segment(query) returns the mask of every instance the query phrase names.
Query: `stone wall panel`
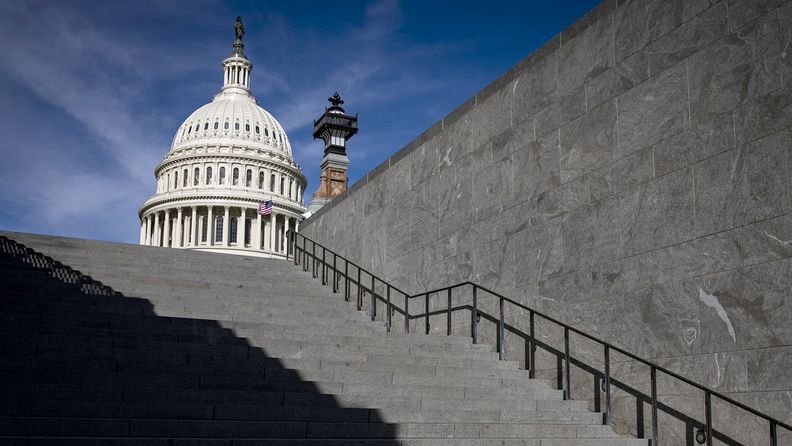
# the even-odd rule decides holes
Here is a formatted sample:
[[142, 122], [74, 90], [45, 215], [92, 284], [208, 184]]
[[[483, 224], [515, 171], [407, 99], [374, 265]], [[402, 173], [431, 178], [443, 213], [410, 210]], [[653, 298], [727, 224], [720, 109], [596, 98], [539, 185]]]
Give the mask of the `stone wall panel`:
[[621, 60], [635, 53], [651, 42], [657, 39], [680, 25], [683, 19], [683, 0], [620, 0], [615, 13], [616, 32], [615, 37], [615, 50], [617, 60]]
[[560, 139], [561, 155], [560, 162], [562, 182], [567, 182], [606, 165], [613, 159], [616, 143], [616, 104], [612, 101], [606, 103], [583, 116], [571, 122], [560, 129]]

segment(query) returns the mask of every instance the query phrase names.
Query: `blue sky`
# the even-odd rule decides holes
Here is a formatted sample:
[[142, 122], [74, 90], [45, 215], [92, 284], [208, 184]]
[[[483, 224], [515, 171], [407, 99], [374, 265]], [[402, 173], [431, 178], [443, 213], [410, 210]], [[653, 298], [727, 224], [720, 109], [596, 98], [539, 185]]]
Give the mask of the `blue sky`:
[[282, 124], [289, 135], [295, 157], [309, 180], [308, 195], [316, 189], [322, 152], [321, 141], [311, 141], [312, 120], [321, 115], [328, 96], [338, 89], [345, 99], [347, 112], [360, 114], [360, 133], [349, 142], [350, 184], [596, 5], [599, 0], [508, 1], [299, 1], [111, 1], [20, 1], [2, 1], [0, 14], [0, 229], [43, 233], [136, 243], [140, 232], [136, 209], [155, 191], [154, 168], [168, 150], [175, 130], [193, 110], [210, 101], [223, 82], [220, 61], [231, 51], [234, 18], [241, 14], [246, 26], [246, 53], [255, 66], [251, 79], [253, 94]]

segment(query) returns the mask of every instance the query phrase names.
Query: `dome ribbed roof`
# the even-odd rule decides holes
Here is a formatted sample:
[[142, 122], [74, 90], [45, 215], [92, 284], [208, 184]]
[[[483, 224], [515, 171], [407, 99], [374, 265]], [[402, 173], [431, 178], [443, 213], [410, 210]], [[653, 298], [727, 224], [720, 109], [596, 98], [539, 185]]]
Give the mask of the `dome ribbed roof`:
[[265, 148], [284, 153], [291, 158], [291, 148], [286, 134], [279, 122], [268, 112], [259, 106], [253, 97], [246, 94], [220, 92], [213, 101], [199, 108], [188, 117], [178, 129], [172, 143], [171, 152], [185, 147], [224, 143]]

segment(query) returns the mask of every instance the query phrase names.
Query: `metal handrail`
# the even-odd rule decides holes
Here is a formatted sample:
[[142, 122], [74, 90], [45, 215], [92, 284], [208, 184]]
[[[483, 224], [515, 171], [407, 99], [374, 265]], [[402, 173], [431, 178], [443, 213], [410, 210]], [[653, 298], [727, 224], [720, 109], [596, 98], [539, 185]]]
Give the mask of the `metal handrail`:
[[[321, 268], [322, 285], [326, 285], [326, 272], [331, 269], [333, 292], [338, 292], [338, 283], [343, 277], [345, 300], [350, 300], [351, 284], [357, 288], [357, 309], [362, 310], [363, 295], [367, 292], [371, 295], [371, 321], [376, 320], [377, 301], [387, 304], [385, 323], [387, 331], [392, 329], [391, 318], [395, 312], [405, 317], [404, 332], [410, 333], [409, 320], [425, 318], [425, 333], [430, 334], [429, 317], [447, 314], [447, 335], [451, 334], [452, 313], [459, 311], [471, 311], [471, 335], [473, 343], [477, 343], [477, 327], [481, 318], [497, 324], [497, 348], [500, 360], [506, 360], [504, 333], [508, 331], [524, 339], [526, 344], [525, 367], [529, 373], [529, 378], [535, 378], [536, 367], [535, 350], [540, 348], [556, 357], [557, 387], [564, 392], [564, 399], [571, 399], [570, 389], [570, 370], [571, 364], [594, 376], [595, 397], [595, 411], [600, 411], [601, 406], [600, 383], [605, 390], [605, 411], [602, 424], [610, 424], [612, 420], [611, 385], [636, 398], [636, 429], [638, 438], [644, 438], [643, 404], [651, 404], [651, 445], [658, 446], [658, 410], [686, 423], [686, 443], [692, 446], [696, 428], [695, 442], [712, 446], [712, 440], [716, 439], [730, 446], [746, 446], [712, 427], [712, 397], [718, 399], [764, 420], [769, 423], [770, 446], [778, 446], [778, 427], [792, 432], [792, 426], [656, 364], [551, 317], [478, 284], [468, 281], [410, 295], [332, 250], [299, 233], [288, 231], [289, 248], [287, 257], [292, 256], [295, 265], [301, 265], [305, 271], [312, 270], [313, 277], [317, 278], [317, 269]], [[657, 376], [658, 372], [675, 379], [703, 392], [705, 399], [705, 422], [700, 421], [657, 400]], [[650, 373], [651, 389], [650, 396], [610, 376], [610, 356], [613, 351], [649, 367]], [[571, 332], [603, 346], [604, 372], [571, 356], [569, 344]], [[564, 350], [560, 350], [536, 338], [535, 329], [537, 317], [556, 325], [564, 330]], [[505, 302], [529, 312], [529, 334], [505, 322]], [[493, 316], [479, 309], [477, 303], [478, 289], [498, 298], [499, 316]], [[452, 306], [452, 289], [472, 287], [472, 304]], [[432, 294], [447, 293], [448, 304], [446, 309], [430, 311], [429, 299]], [[421, 297], [425, 299], [424, 313], [409, 314], [409, 300]], [[392, 302], [391, 295], [394, 291], [403, 296], [404, 309]], [[386, 287], [386, 297], [376, 292], [377, 281]], [[371, 277], [370, 286], [363, 283], [362, 275]], [[340, 271], [337, 264], [339, 259], [344, 263], [344, 271]], [[328, 252], [332, 257], [332, 265], [327, 260]], [[316, 247], [321, 248], [321, 256], [317, 256]], [[297, 237], [302, 238], [302, 248], [297, 242]], [[311, 250], [306, 249], [307, 242], [311, 242]], [[350, 273], [357, 269], [357, 278]]]

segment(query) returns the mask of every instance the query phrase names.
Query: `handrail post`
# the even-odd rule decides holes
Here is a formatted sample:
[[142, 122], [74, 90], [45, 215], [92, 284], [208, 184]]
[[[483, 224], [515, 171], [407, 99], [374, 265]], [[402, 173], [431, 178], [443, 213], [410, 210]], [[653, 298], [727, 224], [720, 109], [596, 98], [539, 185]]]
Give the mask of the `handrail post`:
[[429, 302], [429, 293], [425, 293], [425, 333], [427, 336], [430, 332], [429, 307], [430, 309]]
[[326, 249], [323, 245], [322, 248], [322, 273], [321, 277], [322, 285], [326, 287]]
[[363, 295], [363, 291], [361, 279], [361, 269], [358, 265], [357, 270], [358, 268], [357, 280], [356, 284], [358, 293], [357, 294], [357, 310], [360, 311], [362, 310]]
[[505, 344], [504, 333], [505, 329], [504, 310], [504, 299], [501, 297], [499, 300], [499, 319], [497, 341], [498, 346], [499, 358], [502, 361], [506, 360]]
[[345, 294], [344, 299], [348, 302], [350, 298], [350, 288], [348, 270], [349, 262], [345, 258], [344, 267], [344, 274], [345, 290]]
[[312, 276], [315, 280], [317, 278], [316, 269], [316, 243], [312, 241]]
[[391, 319], [392, 315], [391, 300], [390, 293], [391, 295], [391, 287], [389, 283], [386, 283], [386, 297], [387, 301], [386, 314], [386, 331], [390, 333], [392, 321]]
[[307, 242], [307, 238], [303, 236], [303, 246], [302, 250], [303, 258], [303, 270], [307, 272], [308, 270], [308, 255], [306, 246]]
[[526, 364], [526, 366], [529, 370], [529, 378], [534, 380], [535, 376], [536, 367], [535, 360], [535, 314], [533, 310], [529, 310], [529, 333], [528, 350], [527, 354], [529, 361], [530, 365]]
[[778, 442], [777, 427], [776, 423], [772, 420], [770, 423], [770, 430], [771, 446], [778, 446]]
[[477, 321], [478, 317], [477, 304], [477, 286], [473, 283], [473, 295], [472, 302], [473, 306], [471, 314], [471, 335], [473, 344], [477, 344]]
[[452, 309], [451, 311], [452, 305], [452, 290], [450, 287], [447, 291], [448, 310], [447, 311], [447, 336], [450, 336], [452, 332]]
[[564, 356], [564, 387], [565, 399], [567, 400], [571, 399], [570, 371], [570, 358], [569, 335], [569, 328], [565, 326], [564, 331], [564, 347], [565, 351]]
[[336, 266], [337, 260], [337, 255], [334, 251], [333, 254], [333, 267], [332, 265], [333, 271], [332, 279], [333, 283], [332, 288], [334, 294], [337, 293], [338, 289], [338, 279], [337, 264]]
[[706, 432], [706, 440], [708, 446], [712, 446], [712, 418], [711, 395], [708, 390], [705, 390], [705, 410]]
[[292, 253], [293, 258], [293, 262], [295, 266], [298, 264], [298, 259], [296, 241], [296, 233], [292, 231], [291, 233], [290, 231], [290, 246]]
[[377, 310], [375, 294], [375, 277], [372, 273], [371, 278], [371, 312], [370, 310], [371, 316], [371, 320], [374, 321], [376, 320], [376, 316]]
[[[651, 410], [652, 446], [658, 446], [658, 414], [657, 412], [658, 408], [657, 391], [657, 373], [655, 365], [650, 366], [651, 386]], [[708, 416], [708, 441], [710, 441], [709, 446], [711, 446], [711, 421]], [[709, 394], [705, 393], [707, 400], [705, 405], [709, 408]]]
[[407, 294], [404, 294], [404, 315], [405, 319], [404, 326], [405, 333], [409, 333], [410, 331], [409, 318], [409, 299]]
[[610, 388], [610, 349], [608, 345], [604, 345], [604, 357], [605, 379], [604, 383], [605, 389], [605, 424], [608, 425], [612, 423], [611, 389]]

